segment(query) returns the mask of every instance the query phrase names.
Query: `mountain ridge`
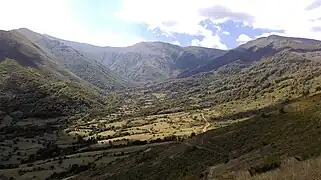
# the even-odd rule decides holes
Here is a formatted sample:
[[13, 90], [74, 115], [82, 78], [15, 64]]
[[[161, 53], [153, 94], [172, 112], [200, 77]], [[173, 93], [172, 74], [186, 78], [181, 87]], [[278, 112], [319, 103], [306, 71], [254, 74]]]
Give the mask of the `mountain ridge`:
[[0, 31], [0, 91], [0, 109], [9, 114], [19, 112], [22, 117], [51, 117], [69, 115], [100, 104], [98, 89], [97, 89], [62, 66], [52, 57], [48, 56], [37, 46], [20, 34], [12, 31]]
[[61, 39], [50, 36], [50, 38], [60, 41], [77, 50], [91, 59], [94, 59], [108, 67], [116, 73], [124, 75], [134, 81], [142, 83], [153, 81], [160, 81], [169, 78], [175, 78], [180, 73], [187, 70], [193, 69], [199, 66], [206, 64], [208, 59], [222, 55], [227, 51], [216, 49], [191, 46], [183, 47], [158, 41], [154, 42], [140, 42], [130, 46], [124, 47], [104, 47], [96, 46], [84, 43], [80, 43]]
[[224, 65], [240, 60], [246, 63], [251, 63], [259, 60], [264, 57], [272, 56], [281, 51], [297, 51], [305, 52], [311, 50], [319, 51], [319, 46], [321, 49], [320, 41], [310, 39], [289, 37], [273, 35], [252, 40], [233, 49], [227, 51], [216, 49], [192, 46], [183, 47], [158, 41], [152, 42], [141, 42], [125, 47], [113, 47], [107, 46], [103, 47], [60, 39], [49, 35], [43, 35], [49, 38], [61, 42], [78, 51], [88, 58], [98, 62], [107, 67], [117, 74], [123, 75], [134, 82], [138, 83], [159, 82], [168, 79], [189, 77], [201, 73], [212, 71]]
[[46, 55], [51, 57], [52, 59], [56, 59], [57, 62], [81, 78], [87, 81], [93, 85], [99, 88], [107, 90], [123, 88], [128, 84], [130, 84], [130, 81], [120, 75], [113, 72], [107, 67], [94, 60], [92, 60], [86, 57], [80, 52], [65, 44], [58, 41], [49, 39], [42, 35], [34, 32], [27, 29], [17, 29], [12, 31], [20, 34], [24, 36], [43, 51]]
[[194, 69], [190, 71], [186, 71], [178, 75], [179, 78], [189, 77], [197, 74], [216, 70], [217, 69], [224, 65], [234, 62], [238, 60], [244, 61], [246, 63], [250, 63], [261, 60], [263, 57], [267, 57], [272, 56], [280, 52], [285, 51], [292, 51], [304, 53], [308, 52], [321, 51], [321, 41], [310, 39], [300, 38], [286, 37], [274, 35], [269, 35], [271, 36], [259, 38], [248, 42], [228, 51], [228, 52], [221, 56], [213, 59], [207, 64], [204, 66]]

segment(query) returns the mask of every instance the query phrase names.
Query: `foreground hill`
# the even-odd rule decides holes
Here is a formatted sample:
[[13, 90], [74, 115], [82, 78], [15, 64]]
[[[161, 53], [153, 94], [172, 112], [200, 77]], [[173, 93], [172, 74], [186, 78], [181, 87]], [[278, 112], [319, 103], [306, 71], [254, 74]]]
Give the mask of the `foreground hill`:
[[[320, 131], [320, 108], [321, 94], [316, 94], [309, 97], [303, 97], [287, 102], [273, 106], [250, 113], [250, 119], [216, 130], [212, 130], [186, 141], [166, 146], [161, 146], [150, 149], [138, 155], [133, 155], [128, 158], [117, 161], [108, 165], [103, 165], [80, 174], [75, 179], [182, 179], [234, 179], [241, 178], [240, 173], [245, 177], [250, 178], [250, 174], [255, 175], [287, 165], [283, 163], [283, 159], [294, 157], [298, 160], [304, 160], [310, 158], [319, 156], [321, 152], [319, 145], [321, 143], [319, 137]], [[311, 177], [318, 175], [311, 173]], [[294, 180], [297, 176], [292, 176]]]
[[122, 47], [118, 48], [114, 47], [100, 47], [58, 39], [47, 35], [47, 37], [57, 40], [75, 49], [85, 55], [90, 59], [94, 59], [108, 67], [115, 72], [126, 76], [134, 81], [139, 82], [160, 81], [169, 78], [175, 78], [180, 73], [184, 71], [191, 70], [209, 63], [211, 59], [222, 55], [226, 52], [222, 50], [199, 47], [183, 47], [161, 42], [143, 42], [127, 47]]

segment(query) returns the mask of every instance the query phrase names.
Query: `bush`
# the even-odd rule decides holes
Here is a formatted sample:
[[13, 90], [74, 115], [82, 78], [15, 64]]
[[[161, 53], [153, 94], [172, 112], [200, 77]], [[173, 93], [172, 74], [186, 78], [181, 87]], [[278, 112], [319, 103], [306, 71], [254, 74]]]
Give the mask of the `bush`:
[[264, 163], [250, 168], [249, 171], [250, 175], [252, 176], [259, 173], [262, 173], [279, 168], [281, 164], [281, 162], [280, 157], [276, 156], [270, 156], [266, 158], [265, 157]]

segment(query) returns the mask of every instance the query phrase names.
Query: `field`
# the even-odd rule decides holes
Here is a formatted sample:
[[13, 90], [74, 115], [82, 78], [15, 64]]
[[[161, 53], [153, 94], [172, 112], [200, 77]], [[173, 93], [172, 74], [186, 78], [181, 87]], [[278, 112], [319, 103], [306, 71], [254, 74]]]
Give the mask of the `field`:
[[122, 102], [117, 112], [93, 116], [89, 114], [82, 114], [72, 117], [42, 119], [32, 118], [16, 120], [14, 115], [6, 115], [1, 123], [3, 128], [12, 121], [16, 121], [12, 129], [3, 129], [6, 137], [1, 143], [0, 148], [2, 148], [1, 154], [3, 170], [0, 171], [3, 176], [24, 179], [42, 179], [59, 174], [63, 177], [67, 177], [76, 174], [80, 170], [89, 169], [112, 163], [118, 159], [127, 157], [148, 150], [152, 146], [167, 146], [168, 143], [175, 143], [179, 142], [188, 147], [193, 145], [184, 142], [184, 140], [212, 130], [219, 129], [230, 125], [250, 119], [262, 109], [269, 112], [269, 106], [279, 101], [271, 99], [269, 95], [259, 98], [254, 101], [248, 97], [239, 101], [231, 101], [214, 106], [205, 108], [186, 105], [178, 105], [176, 108], [170, 105], [166, 105], [167, 109], [163, 109], [157, 113], [153, 113], [152, 109], [158, 108], [157, 104], [165, 104], [170, 93], [145, 93], [141, 91], [134, 92], [118, 94], [116, 99], [124, 99], [128, 96], [127, 100]]
[[[17, 179], [45, 179], [58, 174], [62, 177], [73, 176], [80, 168], [88, 169], [112, 163], [118, 159], [141, 153], [155, 146], [166, 146], [172, 143], [176, 143], [205, 132], [223, 127], [246, 119], [247, 118], [221, 121], [213, 121], [212, 118], [221, 117], [220, 107], [191, 110], [187, 110], [176, 112], [170, 112], [152, 115], [140, 115], [145, 108], [153, 106], [152, 102], [156, 99], [163, 102], [165, 95], [160, 95], [146, 96], [138, 101], [147, 105], [140, 109], [133, 108], [130, 103], [123, 105], [119, 112], [103, 116], [99, 116], [91, 117], [85, 114], [81, 116], [71, 117], [75, 119], [68, 124], [60, 122], [68, 122], [67, 118], [53, 118], [44, 120], [35, 118], [21, 119], [15, 122], [11, 129], [7, 129], [7, 124], [15, 118], [7, 114], [1, 124], [4, 128], [5, 139], [0, 143], [1, 153], [1, 165], [0, 176]], [[127, 116], [127, 112], [131, 112], [132, 116]], [[60, 131], [61, 127], [65, 130]]]
[[[17, 153], [12, 154], [12, 158], [7, 162], [11, 164], [21, 164], [18, 166], [7, 169], [0, 170], [0, 178], [4, 177], [16, 179], [44, 179], [48, 178], [55, 173], [57, 174], [65, 172], [69, 170], [74, 166], [80, 167], [83, 166], [87, 168], [87, 169], [105, 164], [110, 164], [119, 159], [127, 157], [130, 155], [140, 153], [149, 149], [155, 146], [159, 146], [167, 144], [171, 142], [165, 142], [163, 143], [157, 143], [149, 144], [138, 146], [133, 146], [121, 148], [105, 150], [97, 150], [86, 152], [76, 152], [70, 155], [66, 155], [58, 157], [52, 158], [47, 158], [43, 160], [39, 160], [28, 163], [20, 163], [20, 161], [15, 161], [15, 159], [21, 157], [17, 154], [23, 153], [24, 156], [35, 153], [32, 149], [39, 149], [37, 148], [20, 149]], [[1, 156], [6, 156], [6, 154], [3, 150]], [[30, 143], [27, 144], [29, 147]], [[10, 152], [9, 150], [6, 152]]]

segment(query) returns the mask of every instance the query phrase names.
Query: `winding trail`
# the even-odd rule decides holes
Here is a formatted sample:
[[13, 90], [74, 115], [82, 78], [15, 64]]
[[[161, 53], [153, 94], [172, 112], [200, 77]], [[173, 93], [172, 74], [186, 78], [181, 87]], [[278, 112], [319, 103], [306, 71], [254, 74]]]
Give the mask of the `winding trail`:
[[[183, 144], [190, 147], [196, 147], [198, 149], [204, 150], [210, 152], [218, 154], [225, 156], [226, 154], [224, 149], [220, 147], [215, 145], [216, 144], [211, 144], [209, 145], [213, 148], [205, 147], [204, 140], [208, 134], [203, 134], [203, 136], [198, 136], [200, 137], [197, 142], [185, 141], [181, 143]], [[201, 115], [203, 119], [205, 122], [205, 124], [202, 130], [203, 133], [207, 131], [208, 127], [211, 125], [207, 119], [205, 118], [203, 112]]]
[[203, 133], [207, 131], [207, 128], [211, 125], [206, 118], [205, 119], [203, 112], [201, 115], [204, 121], [205, 121], [205, 125], [202, 130]]
[[[224, 153], [224, 149], [223, 149], [218, 146], [213, 145], [211, 146], [216, 146], [214, 147], [216, 148], [212, 149], [201, 145], [204, 145], [204, 140], [206, 137], [205, 133], [199, 140], [197, 144], [192, 144], [188, 141], [183, 142], [182, 144], [192, 147], [196, 147], [198, 149], [204, 150], [210, 152], [222, 155], [226, 155]], [[207, 131], [208, 127], [211, 125], [207, 119], [205, 118], [203, 112], [201, 115], [203, 119], [205, 122], [205, 124], [202, 130], [203, 133]], [[219, 150], [223, 151], [221, 152], [217, 151]]]

